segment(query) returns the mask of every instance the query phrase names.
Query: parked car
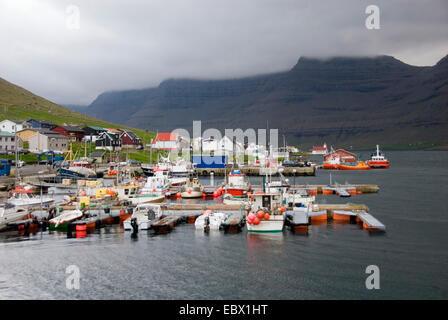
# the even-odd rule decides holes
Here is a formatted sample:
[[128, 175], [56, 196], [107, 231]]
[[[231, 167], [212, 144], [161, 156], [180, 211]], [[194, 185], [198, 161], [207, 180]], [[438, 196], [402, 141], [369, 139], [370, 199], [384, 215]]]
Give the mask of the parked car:
[[130, 165], [141, 165], [141, 162], [133, 159], [129, 159], [127, 163]]
[[282, 164], [283, 167], [299, 167], [299, 165], [300, 167], [299, 162], [293, 161], [284, 161]]
[[[25, 164], [25, 162], [21, 160], [18, 160], [17, 163], [17, 167], [19, 167], [19, 168], [24, 166]], [[15, 160], [11, 160], [13, 161], [11, 162], [14, 167], [16, 164]]]
[[136, 148], [136, 150], [142, 150], [143, 148], [143, 146], [142, 145], [138, 145]]

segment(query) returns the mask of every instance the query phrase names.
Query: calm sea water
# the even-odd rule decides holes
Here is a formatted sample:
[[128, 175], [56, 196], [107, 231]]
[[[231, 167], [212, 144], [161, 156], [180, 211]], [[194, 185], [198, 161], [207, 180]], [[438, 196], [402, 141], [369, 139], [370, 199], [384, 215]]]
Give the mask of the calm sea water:
[[[372, 234], [352, 224], [331, 224], [311, 227], [307, 236], [293, 234], [286, 230], [280, 235], [252, 235], [244, 231], [235, 235], [218, 232], [207, 234], [196, 231], [193, 225], [180, 225], [170, 234], [154, 236], [141, 231], [136, 239], [118, 227], [105, 228], [82, 239], [67, 238], [65, 234], [44, 232], [25, 237], [9, 233], [0, 233], [0, 299], [444, 299], [448, 298], [448, 152], [397, 152], [387, 152], [392, 167], [388, 170], [374, 170], [362, 172], [332, 172], [332, 181], [379, 184], [379, 194], [357, 195], [347, 200], [332, 196], [318, 196], [318, 203], [365, 203], [373, 215], [386, 225], [388, 231], [383, 234]], [[365, 286], [366, 275], [365, 270], [368, 265], [377, 265], [380, 270], [380, 290], [367, 290]], [[80, 270], [80, 290], [66, 289], [66, 267], [75, 264]], [[319, 171], [316, 177], [296, 177], [296, 183], [329, 183], [329, 171]], [[250, 182], [260, 184], [255, 178]]]

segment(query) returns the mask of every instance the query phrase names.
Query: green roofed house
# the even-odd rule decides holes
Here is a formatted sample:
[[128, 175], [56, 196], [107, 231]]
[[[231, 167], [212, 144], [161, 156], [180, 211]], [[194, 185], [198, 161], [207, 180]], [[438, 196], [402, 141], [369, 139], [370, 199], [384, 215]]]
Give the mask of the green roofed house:
[[109, 131], [106, 129], [101, 127], [95, 126], [87, 126], [82, 128], [84, 131], [85, 135], [84, 139], [88, 142], [94, 142], [97, 140], [101, 133]]
[[12, 151], [19, 150], [23, 149], [23, 141], [19, 138], [15, 136], [15, 134], [7, 132], [1, 131], [0, 134], [0, 151]]

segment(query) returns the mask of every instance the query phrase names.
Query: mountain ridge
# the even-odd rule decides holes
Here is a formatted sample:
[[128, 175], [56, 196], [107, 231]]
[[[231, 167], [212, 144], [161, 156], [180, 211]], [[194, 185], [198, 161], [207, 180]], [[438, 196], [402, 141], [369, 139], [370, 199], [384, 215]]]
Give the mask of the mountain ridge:
[[289, 141], [297, 144], [310, 145], [325, 141], [330, 144], [361, 147], [387, 141], [393, 144], [421, 143], [425, 142], [448, 143], [448, 107], [448, 56], [441, 59], [436, 65], [429, 67], [411, 66], [391, 56], [383, 55], [374, 57], [336, 57], [323, 59], [308, 57], [300, 57], [295, 65], [288, 71], [241, 78], [217, 80], [169, 79], [161, 82], [159, 86], [145, 89], [104, 92], [87, 107], [86, 113], [93, 116], [145, 129], [170, 131], [176, 128], [191, 129], [192, 120], [203, 120], [203, 129], [210, 127], [219, 129], [230, 128], [265, 128], [267, 119], [271, 128], [279, 128], [281, 134], [287, 135]]

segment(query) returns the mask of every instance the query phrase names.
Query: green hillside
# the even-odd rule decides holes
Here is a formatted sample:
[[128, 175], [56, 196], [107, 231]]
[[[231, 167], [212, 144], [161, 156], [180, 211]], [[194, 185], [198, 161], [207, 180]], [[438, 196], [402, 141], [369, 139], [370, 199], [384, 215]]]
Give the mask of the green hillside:
[[110, 122], [101, 120], [78, 113], [49, 101], [5, 80], [0, 77], [0, 121], [5, 119], [16, 120], [27, 120], [31, 118], [48, 120], [57, 124], [62, 124], [66, 122], [112, 128], [124, 128], [132, 130], [146, 143], [150, 143], [151, 139], [155, 137], [155, 133], [143, 130], [125, 126], [121, 126]]

